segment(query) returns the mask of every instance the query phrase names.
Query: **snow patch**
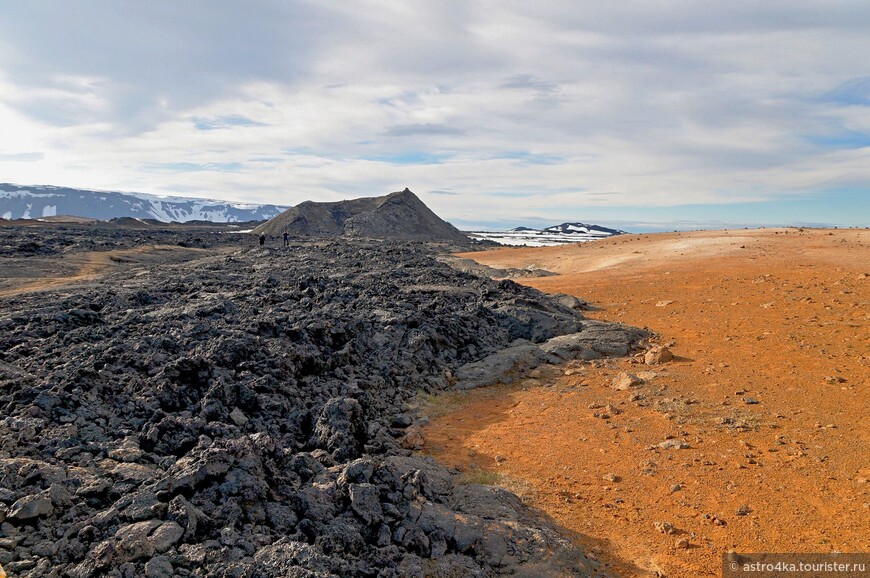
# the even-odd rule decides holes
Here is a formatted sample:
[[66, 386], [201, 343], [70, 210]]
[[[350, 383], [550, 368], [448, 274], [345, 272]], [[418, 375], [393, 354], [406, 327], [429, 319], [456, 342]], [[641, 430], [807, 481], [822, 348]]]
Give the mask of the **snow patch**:
[[588, 237], [575, 234], [565, 234], [553, 233], [547, 234], [539, 232], [468, 232], [467, 235], [473, 239], [492, 241], [503, 245], [516, 246], [552, 246], [569, 243], [585, 242], [601, 238], [599, 237]]
[[42, 217], [49, 217], [57, 215], [57, 205], [47, 205], [43, 207], [42, 213]]
[[[198, 220], [216, 222], [238, 222], [269, 219], [289, 208], [281, 206], [185, 197], [77, 189], [51, 186], [23, 186], [0, 182], [0, 213], [8, 212], [16, 218], [23, 218], [43, 216], [55, 216], [57, 212], [101, 219], [120, 217], [134, 217], [151, 218], [165, 222]], [[23, 204], [32, 200], [29, 212], [19, 217]], [[55, 198], [48, 207], [39, 197]], [[43, 213], [43, 211], [56, 211], [53, 213]]]
[[473, 239], [492, 241], [503, 245], [516, 246], [529, 246], [534, 247], [559, 245], [569, 243], [586, 242], [606, 238], [624, 232], [595, 225], [588, 225], [581, 223], [565, 223], [540, 230], [524, 227], [518, 227], [505, 232], [477, 231], [465, 233]]
[[54, 193], [38, 193], [30, 190], [23, 189], [12, 191], [0, 190], [0, 198], [28, 198], [41, 197], [45, 198], [62, 196]]

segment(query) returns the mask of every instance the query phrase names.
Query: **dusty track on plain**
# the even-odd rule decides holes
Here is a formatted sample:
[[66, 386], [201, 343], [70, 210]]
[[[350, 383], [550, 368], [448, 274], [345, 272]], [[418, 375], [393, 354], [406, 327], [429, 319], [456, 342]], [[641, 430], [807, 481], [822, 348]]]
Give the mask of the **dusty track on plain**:
[[19, 276], [11, 281], [11, 285], [0, 290], [0, 297], [9, 297], [39, 291], [47, 291], [81, 282], [93, 281], [101, 277], [113, 267], [123, 264], [137, 264], [147, 262], [159, 262], [162, 257], [168, 256], [189, 258], [210, 254], [213, 250], [180, 247], [172, 245], [146, 245], [127, 249], [120, 249], [105, 251], [91, 251], [44, 259], [54, 261], [57, 269], [73, 269], [69, 275], [47, 276]]

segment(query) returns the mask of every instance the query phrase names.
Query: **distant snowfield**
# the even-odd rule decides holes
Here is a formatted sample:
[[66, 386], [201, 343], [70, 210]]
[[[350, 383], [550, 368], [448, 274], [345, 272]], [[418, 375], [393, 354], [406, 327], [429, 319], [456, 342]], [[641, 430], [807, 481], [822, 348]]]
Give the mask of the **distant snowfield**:
[[154, 219], [165, 222], [185, 222], [195, 220], [217, 222], [239, 222], [267, 220], [283, 212], [288, 207], [244, 203], [198, 198], [163, 196], [140, 193], [128, 193], [59, 187], [50, 185], [17, 185], [9, 183], [0, 183], [0, 213], [14, 219], [21, 219], [68, 215], [73, 215], [102, 220], [124, 217]]
[[587, 242], [610, 237], [621, 232], [610, 232], [597, 230], [593, 227], [573, 224], [565, 224], [562, 229], [566, 232], [527, 229], [498, 232], [479, 231], [465, 232], [472, 239], [492, 241], [503, 245], [536, 247], [545, 246], [553, 246], [571, 243]]

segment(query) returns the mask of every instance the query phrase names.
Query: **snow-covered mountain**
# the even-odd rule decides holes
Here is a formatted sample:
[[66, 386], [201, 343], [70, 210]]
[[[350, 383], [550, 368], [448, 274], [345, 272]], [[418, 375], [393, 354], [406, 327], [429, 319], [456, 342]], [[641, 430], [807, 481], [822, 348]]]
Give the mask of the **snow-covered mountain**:
[[572, 236], [587, 236], [595, 238], [607, 237], [622, 234], [626, 232], [597, 225], [592, 225], [576, 222], [568, 222], [542, 229], [544, 233], [557, 233]]
[[232, 203], [225, 201], [134, 193], [100, 191], [41, 185], [37, 186], [26, 186], [4, 183], [0, 183], [0, 217], [7, 219], [36, 219], [59, 215], [72, 215], [102, 220], [123, 217], [183, 222], [197, 220], [216, 222], [240, 222], [270, 219], [289, 208], [284, 206]]
[[567, 243], [591, 241], [625, 233], [626, 232], [597, 225], [591, 225], [578, 222], [568, 222], [542, 229], [535, 229], [527, 227], [519, 227], [501, 232], [478, 231], [466, 233], [471, 237], [476, 239], [493, 241], [505, 245], [547, 246]]

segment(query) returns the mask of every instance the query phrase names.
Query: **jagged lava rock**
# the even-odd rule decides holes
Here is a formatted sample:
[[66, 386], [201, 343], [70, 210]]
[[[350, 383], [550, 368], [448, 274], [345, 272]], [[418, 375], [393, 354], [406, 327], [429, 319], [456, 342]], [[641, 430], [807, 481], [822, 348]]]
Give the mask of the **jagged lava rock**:
[[[435, 393], [453, 387], [459, 369], [497, 354], [518, 340], [535, 348], [560, 335], [578, 333], [583, 337], [555, 343], [543, 356], [595, 350], [597, 356], [630, 349], [640, 333], [585, 320], [577, 311], [527, 287], [461, 273], [433, 259], [432, 248], [420, 243], [345, 241], [307, 244], [287, 250], [253, 248], [148, 268], [146, 274], [134, 275], [122, 267], [96, 283], [0, 299], [0, 356], [13, 371], [0, 370], [0, 399], [6, 412], [0, 423], [0, 499], [20, 520], [8, 517], [0, 529], [5, 539], [27, 525], [27, 540], [58, 574], [86, 578], [103, 575], [240, 577], [331, 576], [359, 577], [541, 575], [558, 569], [569, 575], [593, 574], [579, 550], [546, 522], [537, 518], [513, 495], [498, 489], [458, 484], [452, 473], [402, 447], [402, 438], [416, 426], [408, 408], [419, 392]], [[115, 231], [105, 237], [69, 234], [82, 247], [131, 245], [146, 239], [140, 231]], [[12, 253], [27, 240], [0, 230], [0, 244]], [[148, 241], [171, 242], [173, 237], [149, 234]]]

